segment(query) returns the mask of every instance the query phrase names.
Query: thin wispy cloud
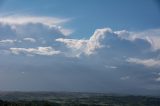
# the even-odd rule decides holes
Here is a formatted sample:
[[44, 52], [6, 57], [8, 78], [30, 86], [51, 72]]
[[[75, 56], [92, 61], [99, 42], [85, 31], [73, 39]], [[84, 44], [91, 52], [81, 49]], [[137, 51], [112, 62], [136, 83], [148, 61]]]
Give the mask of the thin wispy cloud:
[[4, 40], [0, 40], [0, 44], [7, 44], [10, 43], [8, 44], [16, 42], [16, 40], [6, 39]]
[[33, 43], [37, 41], [33, 38], [24, 38], [23, 40], [31, 42], [33, 42]]
[[63, 19], [51, 17], [41, 16], [20, 16], [16, 15], [18, 16], [14, 15], [16, 16], [1, 16], [0, 19], [0, 23], [5, 24], [13, 25], [17, 25], [30, 24], [28, 23], [32, 24], [36, 24], [40, 23], [48, 26], [52, 26], [61, 24], [65, 23], [69, 21], [69, 19]]
[[143, 65], [149, 67], [160, 67], [160, 60], [154, 59], [143, 59], [133, 58], [129, 58], [125, 61], [132, 63]]
[[33, 55], [37, 55], [52, 56], [60, 53], [60, 51], [57, 51], [55, 50], [51, 47], [38, 47], [36, 48], [10, 48], [10, 51], [14, 54], [18, 55], [18, 54]]

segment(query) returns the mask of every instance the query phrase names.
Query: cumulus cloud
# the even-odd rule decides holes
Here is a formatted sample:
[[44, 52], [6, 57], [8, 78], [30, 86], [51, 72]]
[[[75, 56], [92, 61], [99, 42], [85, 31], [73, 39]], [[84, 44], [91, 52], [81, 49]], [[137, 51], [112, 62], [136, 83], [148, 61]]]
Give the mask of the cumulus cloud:
[[51, 47], [39, 47], [35, 48], [10, 48], [10, 51], [14, 54], [19, 54], [34, 55], [39, 55], [50, 56], [58, 54], [60, 54], [60, 51], [57, 51], [55, 50]]
[[101, 48], [105, 46], [106, 45], [101, 44], [103, 43], [103, 41], [108, 34], [112, 34], [112, 30], [109, 28], [106, 28], [102, 29], [97, 29], [92, 36], [91, 36], [87, 45], [88, 49], [87, 47], [87, 52], [88, 54], [92, 54], [92, 52], [98, 48]]
[[[160, 30], [158, 29], [149, 30], [141, 32], [132, 32], [124, 30], [120, 31], [112, 31], [112, 29], [108, 28], [96, 29], [94, 33], [87, 39], [74, 39], [71, 37], [66, 36], [70, 35], [73, 31], [69, 29], [66, 29], [61, 26], [64, 23], [69, 21], [69, 19], [63, 19], [51, 17], [27, 16], [3, 16], [5, 17], [0, 17], [0, 31], [2, 31], [2, 33], [0, 33], [0, 38], [11, 39], [15, 38], [22, 41], [36, 42], [37, 43], [25, 44], [21, 45], [17, 44], [16, 49], [19, 45], [22, 48], [32, 48], [46, 46], [51, 46], [56, 45], [56, 49], [70, 55], [73, 57], [83, 55], [89, 56], [93, 54], [100, 53], [101, 51], [106, 52], [103, 54], [111, 53], [118, 55], [123, 55], [121, 54], [128, 56], [132, 54], [133, 55], [141, 54], [146, 50], [151, 50], [149, 49], [155, 50], [151, 52], [155, 52], [160, 49], [160, 45], [159, 43], [160, 39], [158, 35], [159, 33], [160, 35]], [[1, 44], [6, 42], [10, 43], [13, 41], [2, 41], [4, 40], [0, 41]], [[133, 49], [134, 53], [131, 52]]]
[[[122, 52], [127, 54], [131, 54], [134, 52], [131, 52], [132, 50], [136, 52], [134, 53], [140, 54], [146, 50], [150, 51], [153, 46], [155, 47], [154, 43], [160, 41], [160, 39], [155, 40], [151, 42], [150, 40], [154, 38], [151, 36], [150, 38], [149, 32], [146, 36], [142, 36], [140, 33], [141, 36], [136, 37], [136, 34], [137, 36], [138, 32], [130, 32], [125, 30], [119, 31], [113, 31], [109, 28], [105, 28], [101, 29], [96, 29], [93, 35], [88, 39], [75, 39], [59, 38], [55, 40], [62, 43], [64, 43], [64, 47], [65, 46], [70, 49], [72, 50], [70, 51], [74, 53], [72, 54], [77, 54], [78, 56], [82, 54], [88, 55], [95, 54], [95, 53], [101, 51], [102, 49], [104, 50], [108, 50], [105, 48], [111, 49], [111, 51], [116, 52]], [[107, 54], [107, 51], [106, 52]]]
[[[160, 48], [160, 43], [159, 45], [160, 38], [158, 35], [160, 34], [160, 30], [158, 29], [149, 30], [141, 32], [130, 32], [125, 30], [119, 31], [113, 31], [109, 28], [96, 29], [92, 36], [88, 39], [77, 39], [67, 38], [67, 35], [70, 35], [73, 31], [69, 29], [66, 29], [59, 25], [61, 25], [69, 21], [69, 19], [63, 19], [51, 17], [35, 16], [18, 16], [14, 15], [16, 16], [8, 16], [0, 17], [0, 32], [2, 29], [2, 32], [0, 38], [5, 36], [3, 35], [6, 35], [6, 39], [10, 39], [14, 38], [19, 39], [22, 41], [36, 42], [37, 40], [40, 45], [38, 46], [43, 46], [44, 43], [46, 47], [47, 46], [51, 46], [52, 43], [57, 45], [57, 42], [63, 43], [64, 47], [56, 47], [62, 50], [62, 48], [67, 47], [67, 52], [69, 51], [71, 55], [75, 56], [79, 56], [83, 54], [88, 55], [88, 56], [100, 52], [102, 49], [107, 51], [107, 48], [115, 52], [119, 50], [121, 52], [122, 52], [121, 48], [125, 48], [124, 52], [128, 52], [128, 55], [132, 48], [136, 53], [137, 50], [137, 54], [143, 49], [146, 47], [147, 49], [151, 49], [155, 51], [159, 50]], [[28, 48], [32, 48], [31, 43]], [[4, 41], [0, 42], [4, 44]], [[8, 43], [10, 42], [12, 41], [8, 41]], [[53, 41], [55, 40], [56, 42]]]
[[66, 44], [67, 47], [72, 49], [74, 52], [78, 52], [78, 54], [85, 53], [83, 54], [89, 55], [94, 54], [96, 49], [101, 48], [105, 46], [109, 47], [107, 45], [103, 45], [102, 43], [105, 38], [108, 32], [109, 34], [113, 32], [112, 31], [110, 28], [105, 28], [103, 29], [97, 29], [92, 36], [88, 39], [70, 39], [60, 38], [56, 39], [56, 41], [61, 42], [65, 44]]
[[159, 67], [160, 65], [160, 60], [152, 59], [143, 59], [133, 58], [129, 58], [125, 61], [132, 63], [143, 65], [149, 67]]

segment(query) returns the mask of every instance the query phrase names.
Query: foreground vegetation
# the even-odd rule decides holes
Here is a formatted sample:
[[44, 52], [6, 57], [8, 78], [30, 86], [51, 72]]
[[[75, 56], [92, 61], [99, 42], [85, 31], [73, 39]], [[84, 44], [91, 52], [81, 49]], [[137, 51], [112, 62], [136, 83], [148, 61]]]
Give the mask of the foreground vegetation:
[[4, 93], [0, 94], [0, 106], [160, 106], [160, 99], [159, 97], [155, 97], [137, 96], [117, 96], [101, 94], [82, 93], [54, 93], [50, 92], [29, 93], [17, 92], [14, 92], [10, 93]]

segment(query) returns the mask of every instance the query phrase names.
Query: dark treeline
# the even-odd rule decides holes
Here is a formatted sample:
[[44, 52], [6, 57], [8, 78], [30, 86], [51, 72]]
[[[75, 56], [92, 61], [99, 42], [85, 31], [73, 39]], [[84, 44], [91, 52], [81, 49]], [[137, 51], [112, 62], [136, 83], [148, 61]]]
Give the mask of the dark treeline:
[[55, 99], [43, 100], [32, 100], [34, 101], [20, 100], [12, 101], [0, 100], [0, 106], [160, 106], [160, 98], [149, 97], [137, 96], [93, 96], [91, 97], [86, 97], [76, 98], [72, 98], [64, 97], [60, 99], [60, 98]]
[[51, 102], [53, 103], [46, 101], [4, 101], [0, 100], [0, 106], [62, 106], [58, 103], [55, 103]]

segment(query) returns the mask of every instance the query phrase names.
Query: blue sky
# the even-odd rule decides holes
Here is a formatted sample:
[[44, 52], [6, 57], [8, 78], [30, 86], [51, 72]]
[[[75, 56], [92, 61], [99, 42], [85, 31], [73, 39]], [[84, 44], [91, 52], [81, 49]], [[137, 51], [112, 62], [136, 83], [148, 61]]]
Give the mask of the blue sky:
[[24, 1], [20, 0], [2, 0], [0, 3], [0, 61], [0, 90], [38, 91], [36, 90], [45, 91], [71, 91], [94, 92], [116, 93], [131, 94], [159, 95], [160, 87], [160, 31], [160, 5], [158, 0], [123, 0], [119, 1], [113, 0], [47, 0], [33, 0], [35, 1], [28, 0]]
[[160, 9], [157, 1], [155, 0], [151, 0], [147, 1], [143, 0], [134, 0], [136, 1], [131, 0], [113, 1], [115, 0], [89, 1], [91, 0], [83, 1], [84, 0], [79, 1], [71, 0], [67, 1], [59, 0], [36, 0], [32, 1], [28, 0], [27, 1], [15, 0], [9, 1], [2, 1], [1, 10], [1, 14], [20, 14], [29, 15], [48, 16], [70, 18], [73, 20], [68, 24], [66, 26], [70, 27], [76, 30], [75, 34], [80, 36], [84, 35], [84, 37], [87, 35], [91, 35], [94, 30], [98, 28], [109, 27], [113, 28], [115, 30], [121, 30], [125, 29], [130, 30], [136, 30], [136, 31], [148, 29], [153, 28], [159, 28], [160, 23], [159, 20], [160, 17], [159, 10]]

